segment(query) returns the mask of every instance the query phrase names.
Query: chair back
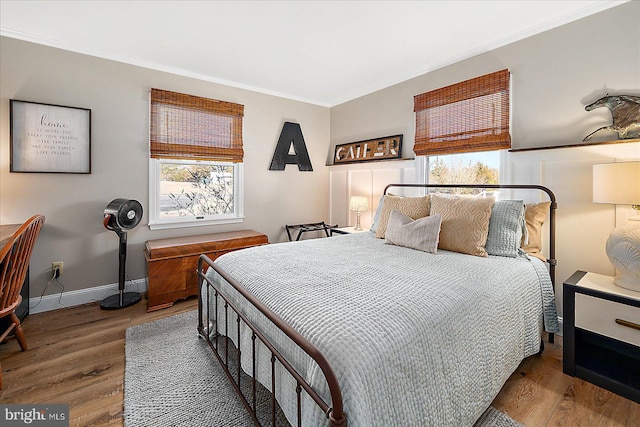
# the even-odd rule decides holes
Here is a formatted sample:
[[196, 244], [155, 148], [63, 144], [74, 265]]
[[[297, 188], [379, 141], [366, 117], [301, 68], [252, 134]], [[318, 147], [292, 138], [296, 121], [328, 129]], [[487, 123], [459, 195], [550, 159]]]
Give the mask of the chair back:
[[44, 215], [34, 215], [21, 226], [10, 238], [0, 251], [0, 318], [12, 311], [21, 303], [21, 299], [20, 293], [28, 270], [29, 262], [36, 239], [45, 220]]

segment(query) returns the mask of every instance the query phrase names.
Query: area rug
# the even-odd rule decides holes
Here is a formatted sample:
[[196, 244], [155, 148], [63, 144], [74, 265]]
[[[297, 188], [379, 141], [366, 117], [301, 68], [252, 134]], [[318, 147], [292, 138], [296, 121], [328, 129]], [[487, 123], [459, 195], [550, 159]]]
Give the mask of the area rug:
[[[124, 423], [126, 427], [149, 426], [205, 426], [236, 427], [253, 426], [252, 421], [222, 369], [205, 342], [196, 333], [197, 311], [189, 312], [152, 322], [127, 328], [125, 351], [126, 356], [124, 394]], [[517, 427], [521, 425], [493, 407], [489, 407], [473, 427]], [[271, 399], [268, 391], [261, 387], [257, 394], [258, 418], [269, 425]], [[289, 425], [280, 411], [275, 425]]]

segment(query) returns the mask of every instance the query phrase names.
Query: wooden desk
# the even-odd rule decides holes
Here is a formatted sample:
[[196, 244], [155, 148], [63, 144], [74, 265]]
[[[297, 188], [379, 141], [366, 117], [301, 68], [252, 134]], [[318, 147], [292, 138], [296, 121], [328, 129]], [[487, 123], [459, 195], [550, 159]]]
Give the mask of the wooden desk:
[[[29, 312], [29, 270], [27, 269], [25, 280], [22, 288], [21, 293], [23, 299], [20, 305], [16, 308], [15, 313], [17, 315], [21, 322], [28, 316]], [[4, 247], [12, 235], [19, 229], [22, 224], [6, 224], [4, 225], [0, 225], [0, 247]], [[8, 318], [2, 318], [0, 321], [0, 330], [4, 330], [8, 325]]]

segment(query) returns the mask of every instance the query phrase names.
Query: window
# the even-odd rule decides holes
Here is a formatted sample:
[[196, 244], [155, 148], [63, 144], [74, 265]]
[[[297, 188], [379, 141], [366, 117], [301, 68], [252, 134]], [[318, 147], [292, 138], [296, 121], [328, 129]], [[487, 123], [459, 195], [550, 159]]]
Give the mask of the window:
[[416, 114], [416, 133], [414, 147], [416, 155], [437, 155], [506, 149], [511, 147], [510, 128], [510, 74], [507, 69], [414, 96], [414, 110]]
[[[485, 151], [480, 152], [446, 155], [434, 155], [426, 157], [428, 176], [428, 183], [433, 184], [500, 184], [500, 175], [501, 151]], [[440, 189], [439, 192], [466, 193], [471, 193], [476, 192], [479, 190], [463, 189], [452, 189], [450, 190]]]
[[151, 177], [152, 189], [151, 218], [155, 219], [150, 223], [151, 229], [221, 223], [240, 222], [243, 214], [241, 194], [242, 163], [238, 163], [202, 161], [193, 161], [158, 159], [151, 159]]
[[236, 222], [241, 222], [243, 218], [242, 184], [243, 180], [243, 164], [242, 129], [243, 106], [235, 104], [155, 89], [151, 90], [150, 147], [150, 228], [154, 229]]
[[[416, 132], [414, 146], [414, 152], [419, 156], [425, 156], [426, 181], [433, 184], [499, 184], [500, 178], [501, 150], [511, 148], [510, 127], [510, 74], [508, 70], [503, 70], [414, 96], [414, 109], [416, 116]], [[456, 189], [451, 192], [469, 192], [472, 190]]]

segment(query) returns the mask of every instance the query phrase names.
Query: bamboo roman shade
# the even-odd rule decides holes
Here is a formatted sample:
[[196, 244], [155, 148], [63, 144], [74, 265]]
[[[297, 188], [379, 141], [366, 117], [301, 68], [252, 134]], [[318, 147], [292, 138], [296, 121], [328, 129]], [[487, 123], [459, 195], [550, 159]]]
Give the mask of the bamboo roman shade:
[[242, 162], [243, 156], [242, 122], [244, 111], [243, 105], [178, 93], [156, 89], [151, 89], [150, 145], [150, 157], [156, 158]]
[[415, 155], [437, 155], [511, 148], [511, 141], [509, 124], [510, 104], [510, 73], [507, 69], [475, 78], [459, 83], [414, 96], [414, 110], [416, 114], [416, 132], [414, 149]]

